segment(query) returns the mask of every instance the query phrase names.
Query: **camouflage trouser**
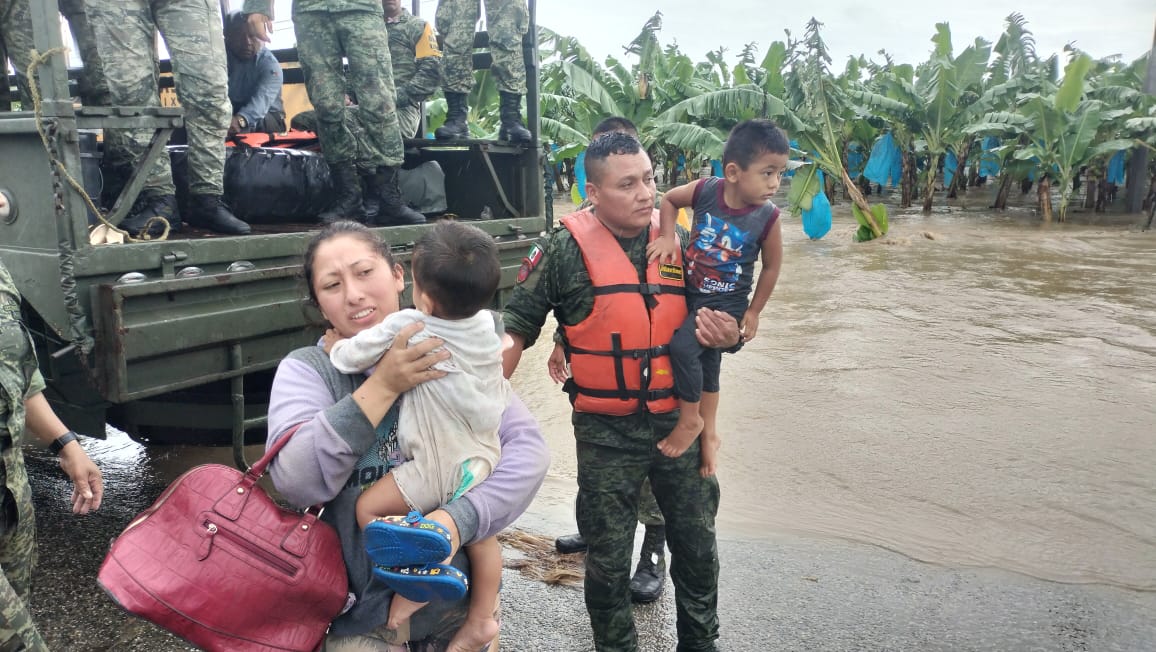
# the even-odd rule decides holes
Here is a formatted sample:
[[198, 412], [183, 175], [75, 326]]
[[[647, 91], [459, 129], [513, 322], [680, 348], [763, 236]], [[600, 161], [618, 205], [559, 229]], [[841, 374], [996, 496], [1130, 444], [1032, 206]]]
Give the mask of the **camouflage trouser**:
[[[34, 48], [29, 0], [0, 0], [0, 41], [15, 71], [23, 110], [31, 110], [31, 100], [25, 73], [31, 61], [30, 51]], [[0, 61], [0, 67], [7, 75], [7, 61]]]
[[658, 506], [652, 490], [649, 477], [643, 483], [641, 488], [637, 514], [637, 520], [645, 526], [660, 526], [665, 523], [662, 513]]
[[78, 82], [78, 93], [83, 104], [87, 106], [106, 106], [112, 103], [107, 80], [99, 54], [94, 31], [85, 11], [85, 0], [58, 0], [59, 9], [68, 21], [73, 38], [76, 43], [84, 68], [83, 72]]
[[[399, 127], [399, 131], [403, 138], [410, 138], [415, 137], [422, 117], [420, 106], [410, 104], [397, 107], [397, 116]], [[366, 129], [361, 122], [360, 111], [357, 106], [345, 107], [345, 117], [349, 122], [348, 127], [356, 139], [367, 138]], [[297, 113], [292, 119], [293, 128], [316, 132], [318, 127], [318, 120], [316, 111], [310, 110]], [[369, 164], [358, 160], [358, 168], [369, 169]]]
[[649, 477], [654, 496], [665, 517], [667, 542], [671, 552], [670, 570], [675, 589], [679, 650], [713, 650], [718, 635], [717, 596], [719, 566], [714, 522], [720, 495], [716, 478], [702, 478], [698, 471], [700, 461], [697, 441], [679, 458], [666, 458], [653, 446], [670, 431], [651, 426], [643, 415], [618, 418], [623, 443], [650, 442], [649, 446], [622, 448], [592, 443], [578, 431], [577, 456], [579, 490], [577, 508], [578, 528], [587, 543], [585, 598], [598, 651], [637, 651], [637, 635], [634, 627], [629, 586], [636, 512], [644, 479]]
[[410, 103], [397, 107], [397, 112], [400, 135], [404, 138], [424, 137], [424, 134], [418, 134], [418, 129], [421, 123], [422, 113], [422, 106]]
[[[17, 650], [44, 652], [48, 649], [33, 623], [28, 607], [31, 595], [31, 578], [36, 559], [34, 519], [30, 488], [25, 473], [22, 455], [17, 447], [14, 451], [8, 444], [0, 444], [4, 458], [0, 463], [0, 651]], [[4, 422], [8, 415], [0, 415], [0, 441], [10, 441]]]
[[[374, 167], [382, 165], [400, 166], [405, 158], [395, 108], [395, 93], [387, 32], [381, 13], [366, 11], [326, 12], [295, 12], [293, 17], [299, 58], [310, 101], [317, 112], [317, 131], [324, 155], [328, 163], [362, 163]], [[347, 87], [356, 89], [360, 123], [364, 130], [358, 134], [345, 115], [345, 93]], [[346, 81], [342, 64], [342, 56], [348, 59], [350, 80]]]
[[[213, 0], [87, 0], [86, 9], [97, 40], [98, 53], [104, 66], [112, 102], [119, 105], [160, 106], [157, 72], [154, 62], [155, 31], [159, 29], [169, 50], [179, 102], [183, 108], [188, 140], [189, 192], [193, 194], [221, 195], [223, 191], [224, 143], [232, 113], [227, 94], [227, 69], [219, 4]], [[142, 157], [153, 135], [153, 130], [110, 130], [105, 131], [105, 159], [112, 166], [135, 165]], [[144, 195], [175, 194], [168, 158], [162, 155], [145, 183]]]
[[[526, 0], [485, 0], [486, 23], [492, 62], [490, 70], [500, 91], [522, 95], [526, 94], [526, 77], [522, 46], [522, 40], [528, 29], [529, 17]], [[436, 28], [444, 39], [443, 58], [443, 90], [447, 92], [468, 93], [473, 88], [474, 80], [472, 59], [475, 30], [479, 15], [480, 0], [441, 0], [436, 11]]]

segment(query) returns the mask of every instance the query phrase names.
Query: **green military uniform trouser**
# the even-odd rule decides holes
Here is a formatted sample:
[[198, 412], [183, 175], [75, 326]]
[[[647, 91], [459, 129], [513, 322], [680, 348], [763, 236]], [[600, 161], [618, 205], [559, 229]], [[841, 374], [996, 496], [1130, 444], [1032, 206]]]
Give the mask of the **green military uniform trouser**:
[[[310, 101], [316, 110], [318, 135], [325, 158], [330, 165], [358, 163], [372, 168], [383, 165], [400, 166], [405, 159], [395, 106], [395, 94], [387, 31], [381, 13], [367, 11], [326, 12], [296, 11], [293, 17], [299, 57]], [[345, 96], [347, 88], [356, 88], [360, 131], [346, 115]], [[343, 72], [342, 56], [349, 60], [349, 80]]]
[[[29, 0], [0, 0], [0, 46], [10, 60], [15, 71], [23, 110], [32, 110], [29, 89], [26, 77], [26, 72], [31, 61], [31, 52], [34, 48], [33, 36]], [[7, 61], [0, 59], [0, 69], [7, 75]]]
[[667, 436], [677, 420], [676, 414], [611, 417], [576, 414], [574, 420], [577, 443], [578, 493], [576, 515], [580, 532], [587, 543], [585, 583], [585, 601], [590, 616], [596, 649], [602, 652], [632, 652], [638, 648], [629, 586], [636, 515], [644, 482], [648, 477], [657, 503], [665, 517], [667, 542], [671, 552], [670, 574], [674, 584], [679, 650], [713, 650], [719, 629], [717, 610], [719, 567], [715, 523], [720, 494], [717, 478], [702, 478], [699, 473], [700, 457], [697, 440], [680, 458], [665, 457], [655, 448], [658, 441]]
[[[397, 106], [396, 113], [400, 134], [405, 138], [422, 137], [417, 132], [422, 117], [420, 105], [409, 104], [404, 106]], [[345, 107], [345, 116], [354, 138], [361, 139], [367, 137], [367, 129], [362, 125], [358, 106]], [[316, 111], [310, 110], [297, 113], [292, 119], [293, 128], [316, 132], [319, 125]], [[372, 167], [367, 162], [357, 161], [358, 169], [372, 171]]]
[[[489, 49], [492, 59], [490, 70], [500, 91], [522, 95], [526, 94], [526, 77], [522, 46], [522, 40], [528, 29], [529, 17], [526, 0], [485, 0], [487, 30], [489, 39]], [[482, 0], [440, 0], [435, 16], [436, 28], [443, 38], [443, 88], [445, 92], [469, 93], [474, 84], [473, 61], [475, 29], [480, 13], [479, 5]]]
[[[193, 194], [222, 195], [225, 157], [225, 140], [232, 113], [227, 94], [227, 66], [219, 3], [214, 0], [86, 0], [87, 15], [97, 39], [97, 49], [107, 78], [111, 100], [116, 105], [159, 106], [159, 84], [154, 60], [156, 31], [160, 30], [170, 54], [178, 98], [183, 111], [188, 140], [189, 190]], [[110, 130], [105, 131], [105, 159], [112, 166], [135, 166], [143, 156], [154, 133], [150, 130]], [[148, 176], [143, 195], [171, 195], [175, 193], [168, 156], [162, 156]]]
[[78, 91], [82, 104], [89, 106], [106, 106], [112, 103], [107, 80], [103, 71], [103, 65], [96, 42], [95, 33], [86, 12], [85, 5], [86, 0], [58, 0], [59, 10], [67, 19], [73, 39], [76, 43], [84, 68], [78, 82]]
[[[18, 448], [12, 449], [10, 444], [0, 444], [5, 461], [0, 467], [0, 652], [15, 650], [27, 650], [33, 652], [46, 652], [48, 649], [36, 628], [28, 608], [31, 596], [31, 579], [36, 560], [35, 530], [33, 507], [22, 455]], [[4, 426], [0, 422], [0, 439], [11, 441]], [[6, 415], [0, 415], [1, 422]]]

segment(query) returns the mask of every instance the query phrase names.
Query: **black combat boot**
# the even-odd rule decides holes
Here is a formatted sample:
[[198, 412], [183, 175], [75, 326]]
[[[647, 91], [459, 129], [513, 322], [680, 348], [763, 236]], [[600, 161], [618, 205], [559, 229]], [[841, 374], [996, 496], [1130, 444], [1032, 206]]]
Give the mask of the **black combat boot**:
[[333, 187], [333, 200], [329, 207], [318, 216], [321, 223], [326, 224], [343, 220], [365, 221], [365, 214], [362, 202], [361, 182], [355, 166], [351, 163], [330, 165], [330, 176]]
[[635, 573], [630, 582], [631, 597], [633, 602], [641, 604], [655, 602], [662, 594], [664, 589], [666, 572], [665, 547], [665, 527], [661, 525], [647, 525], [641, 550], [641, 557]]
[[564, 535], [556, 538], [555, 543], [556, 549], [560, 554], [569, 554], [587, 551], [587, 545], [582, 535], [578, 533]]
[[181, 225], [175, 196], [167, 194], [161, 195], [147, 195], [143, 194], [138, 196], [128, 214], [119, 224], [119, 228], [128, 232], [131, 236], [141, 238], [152, 238], [161, 235], [164, 231], [164, 223], [159, 219], [153, 218], [163, 218], [169, 223], [170, 233], [180, 231]]
[[209, 229], [218, 233], [233, 235], [248, 235], [251, 231], [250, 225], [234, 216], [231, 211], [223, 202], [220, 196], [209, 194], [193, 194], [189, 196], [188, 213], [185, 220], [193, 225]]
[[528, 143], [532, 141], [532, 134], [523, 124], [521, 114], [521, 95], [502, 91], [500, 95], [500, 115], [501, 125], [499, 133], [499, 139], [518, 143]]
[[403, 202], [398, 184], [398, 168], [391, 166], [379, 166], [376, 173], [371, 177], [371, 183], [372, 193], [378, 197], [380, 201], [378, 213], [371, 224], [378, 226], [426, 224], [426, 219], [423, 214], [414, 210]]
[[359, 170], [362, 193], [362, 203], [366, 219], [366, 223], [372, 224], [376, 221], [380, 208], [380, 193], [375, 192], [375, 187], [374, 172]]
[[470, 134], [467, 121], [468, 117], [468, 93], [445, 92], [448, 107], [445, 123], [434, 131], [437, 140], [463, 139], [468, 138]]

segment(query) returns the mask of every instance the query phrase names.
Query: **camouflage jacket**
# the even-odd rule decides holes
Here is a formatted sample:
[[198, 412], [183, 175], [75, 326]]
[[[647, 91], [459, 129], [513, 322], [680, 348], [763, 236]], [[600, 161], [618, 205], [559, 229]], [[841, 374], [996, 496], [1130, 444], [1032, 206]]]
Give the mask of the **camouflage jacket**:
[[438, 46], [433, 26], [422, 18], [414, 16], [403, 7], [401, 13], [394, 21], [386, 17], [393, 74], [397, 97], [396, 102], [397, 106], [419, 103], [429, 98], [441, 85], [442, 67], [441, 62], [442, 54]]
[[0, 262], [0, 479], [17, 501], [30, 501], [20, 447], [23, 439], [25, 411], [24, 400], [44, 390], [44, 382], [38, 370], [35, 356], [30, 339], [20, 320], [20, 298], [11, 277], [4, 266]]

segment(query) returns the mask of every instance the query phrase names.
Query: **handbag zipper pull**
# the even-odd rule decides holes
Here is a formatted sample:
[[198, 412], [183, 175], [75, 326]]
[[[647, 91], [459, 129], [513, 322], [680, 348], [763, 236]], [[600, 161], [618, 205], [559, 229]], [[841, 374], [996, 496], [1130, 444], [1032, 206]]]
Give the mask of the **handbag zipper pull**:
[[197, 557], [198, 561], [203, 561], [209, 556], [213, 543], [213, 538], [218, 530], [217, 526], [211, 522], [206, 522], [204, 526], [205, 528], [205, 535], [198, 550]]

